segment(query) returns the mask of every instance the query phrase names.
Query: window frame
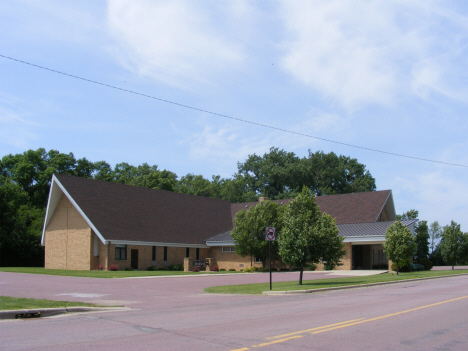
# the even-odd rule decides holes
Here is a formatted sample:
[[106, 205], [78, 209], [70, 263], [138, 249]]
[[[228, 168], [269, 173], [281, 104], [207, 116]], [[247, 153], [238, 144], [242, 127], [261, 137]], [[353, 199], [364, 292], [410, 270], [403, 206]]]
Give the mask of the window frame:
[[[127, 259], [127, 245], [115, 245], [115, 260], [118, 261], [126, 261]], [[121, 257], [124, 256], [124, 258]], [[122, 254], [123, 252], [123, 256]]]

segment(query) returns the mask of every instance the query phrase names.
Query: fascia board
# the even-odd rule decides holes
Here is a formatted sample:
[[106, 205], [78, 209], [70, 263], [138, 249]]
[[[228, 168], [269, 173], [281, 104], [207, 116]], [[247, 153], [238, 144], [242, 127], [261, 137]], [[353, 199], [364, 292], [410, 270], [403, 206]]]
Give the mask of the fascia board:
[[392, 191], [390, 190], [389, 194], [386, 199], [377, 216], [374, 221], [375, 222], [377, 222], [379, 218], [379, 217], [383, 210], [386, 206], [390, 198], [392, 199], [393, 211], [393, 213], [397, 213], [395, 211], [394, 203], [393, 200]]
[[[75, 208], [85, 220], [99, 238], [104, 245], [107, 245], [107, 242], [91, 221], [82, 210], [60, 182], [53, 174], [51, 185], [51, 189], [49, 195], [49, 201], [51, 200], [53, 191], [57, 191], [55, 185], [59, 186], [58, 187], [63, 193], [68, 198]], [[53, 205], [53, 210], [49, 212], [49, 202], [48, 202], [46, 214], [46, 219], [44, 223], [42, 239], [41, 240], [41, 244], [44, 245], [43, 242], [46, 227], [59, 201]]]
[[53, 175], [51, 183], [51, 187], [49, 192], [47, 205], [42, 234], [41, 241], [41, 245], [44, 246], [45, 230], [57, 206], [61, 196], [63, 192], [58, 186], [57, 188], [56, 181], [57, 181], [55, 175]]
[[210, 247], [228, 246], [235, 246], [234, 242], [232, 241], [207, 241], [206, 244]]
[[110, 244], [119, 245], [125, 245], [146, 246], [161, 246], [174, 247], [195, 248], [209, 248], [209, 246], [208, 245], [196, 244], [189, 244], [175, 243], [153, 242], [134, 241], [120, 240], [108, 240], [106, 241]]
[[344, 241], [342, 242], [349, 243], [368, 243], [368, 244], [372, 243], [376, 243], [376, 244], [380, 243], [385, 242], [385, 236], [351, 236], [349, 237], [345, 237]]

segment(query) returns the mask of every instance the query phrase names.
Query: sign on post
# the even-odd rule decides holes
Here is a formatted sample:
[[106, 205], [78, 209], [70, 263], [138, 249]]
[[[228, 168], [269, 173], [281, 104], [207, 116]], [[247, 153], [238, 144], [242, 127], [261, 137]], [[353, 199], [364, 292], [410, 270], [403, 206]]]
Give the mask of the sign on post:
[[270, 290], [272, 290], [272, 280], [271, 261], [271, 242], [274, 241], [275, 241], [276, 237], [275, 228], [273, 227], [266, 227], [265, 238], [267, 239], [265, 240], [269, 242], [269, 265], [270, 285]]
[[275, 228], [273, 227], [268, 227], [267, 226], [265, 235], [266, 237], [266, 241], [275, 241], [276, 237]]

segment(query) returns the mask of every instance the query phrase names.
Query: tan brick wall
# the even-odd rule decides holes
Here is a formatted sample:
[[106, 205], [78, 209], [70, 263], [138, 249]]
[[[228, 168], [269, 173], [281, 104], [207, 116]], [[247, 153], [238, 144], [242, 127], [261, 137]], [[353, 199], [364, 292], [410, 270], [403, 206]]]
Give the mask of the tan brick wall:
[[[210, 257], [214, 258], [220, 270], [221, 269], [226, 269], [227, 271], [230, 269], [234, 269], [237, 271], [242, 270], [245, 268], [251, 267], [251, 260], [250, 256], [243, 257], [239, 256], [236, 252], [222, 252], [222, 247], [210, 247]], [[253, 266], [260, 267], [263, 265], [260, 263], [254, 263]]]
[[73, 206], [65, 195], [62, 195], [55, 211], [45, 231], [45, 268], [52, 269], [90, 270], [92, 248], [92, 238], [91, 229], [79, 213]]

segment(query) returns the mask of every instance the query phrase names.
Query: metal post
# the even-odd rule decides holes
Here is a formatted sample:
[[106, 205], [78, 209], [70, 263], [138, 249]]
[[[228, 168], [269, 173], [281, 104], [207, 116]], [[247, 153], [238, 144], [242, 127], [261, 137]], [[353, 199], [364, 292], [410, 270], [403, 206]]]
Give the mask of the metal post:
[[269, 241], [269, 267], [270, 283], [270, 290], [272, 290], [272, 278], [271, 261], [271, 241]]

